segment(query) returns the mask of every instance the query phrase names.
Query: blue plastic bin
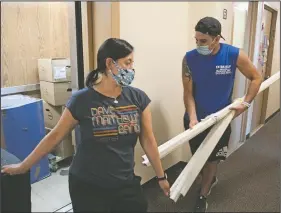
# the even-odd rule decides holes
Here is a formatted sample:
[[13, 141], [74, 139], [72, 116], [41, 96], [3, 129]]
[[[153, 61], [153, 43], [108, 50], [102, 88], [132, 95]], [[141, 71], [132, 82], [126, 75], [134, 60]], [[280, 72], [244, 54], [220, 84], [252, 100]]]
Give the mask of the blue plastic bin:
[[[34, 149], [42, 139], [45, 135], [45, 130], [43, 112], [43, 104], [41, 99], [33, 98], [29, 96], [19, 95], [13, 95], [1, 97], [1, 108], [2, 122], [5, 141], [5, 146], [7, 151], [13, 154], [21, 160], [23, 161]], [[33, 183], [50, 176], [49, 162], [47, 156], [44, 156], [38, 163], [32, 167], [30, 172], [31, 178], [31, 183]]]

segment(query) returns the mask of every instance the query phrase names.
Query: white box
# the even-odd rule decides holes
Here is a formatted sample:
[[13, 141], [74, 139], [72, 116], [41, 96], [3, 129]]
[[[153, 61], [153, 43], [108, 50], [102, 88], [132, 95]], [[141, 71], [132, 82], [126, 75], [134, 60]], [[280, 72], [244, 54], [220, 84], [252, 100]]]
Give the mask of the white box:
[[70, 59], [64, 58], [51, 58], [47, 59], [43, 58], [45, 59], [38, 59], [38, 69], [39, 79], [40, 81], [55, 82], [66, 82], [71, 81], [71, 72]]

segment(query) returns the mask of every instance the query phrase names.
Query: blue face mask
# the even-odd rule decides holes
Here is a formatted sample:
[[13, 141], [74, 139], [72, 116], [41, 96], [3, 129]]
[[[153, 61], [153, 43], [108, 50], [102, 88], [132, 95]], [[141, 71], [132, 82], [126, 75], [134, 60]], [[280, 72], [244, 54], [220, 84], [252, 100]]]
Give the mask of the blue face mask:
[[134, 69], [124, 69], [118, 66], [118, 65], [115, 61], [114, 63], [118, 71], [118, 72], [119, 73], [115, 74], [110, 71], [114, 80], [115, 80], [117, 84], [123, 87], [129, 86], [131, 84], [134, 79], [135, 73]]
[[213, 50], [211, 50], [209, 49], [209, 45], [205, 46], [197, 46], [197, 52], [202, 55], [210, 55], [211, 54]]
[[[199, 54], [204, 55], [209, 55], [213, 52], [213, 48], [212, 50], [209, 49], [209, 45], [205, 45], [207, 46], [197, 46], [197, 50]], [[214, 39], [211, 44], [212, 44], [216, 41]]]

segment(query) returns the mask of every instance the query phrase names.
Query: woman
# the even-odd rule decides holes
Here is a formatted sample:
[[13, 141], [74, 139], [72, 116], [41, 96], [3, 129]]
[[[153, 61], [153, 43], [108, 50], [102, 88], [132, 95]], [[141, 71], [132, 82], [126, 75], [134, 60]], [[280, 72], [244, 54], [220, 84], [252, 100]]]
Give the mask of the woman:
[[79, 144], [69, 172], [69, 190], [74, 212], [112, 212], [116, 211], [123, 212], [147, 212], [147, 203], [144, 198], [140, 183], [141, 178], [134, 174], [134, 148], [139, 136], [141, 144], [153, 167], [158, 178], [159, 185], [167, 196], [170, 188], [161, 165], [157, 145], [152, 129], [151, 115], [149, 107], [150, 99], [143, 91], [129, 86], [133, 81], [135, 72], [132, 68], [134, 60], [133, 47], [124, 40], [111, 38], [105, 41], [98, 51], [97, 64], [97, 69], [91, 72], [86, 79], [86, 88], [80, 90], [70, 98], [62, 115], [57, 125], [39, 144], [35, 149], [21, 164], [7, 166], [1, 171], [12, 175], [26, 172], [41, 158], [48, 153], [79, 123], [81, 134], [81, 144]]

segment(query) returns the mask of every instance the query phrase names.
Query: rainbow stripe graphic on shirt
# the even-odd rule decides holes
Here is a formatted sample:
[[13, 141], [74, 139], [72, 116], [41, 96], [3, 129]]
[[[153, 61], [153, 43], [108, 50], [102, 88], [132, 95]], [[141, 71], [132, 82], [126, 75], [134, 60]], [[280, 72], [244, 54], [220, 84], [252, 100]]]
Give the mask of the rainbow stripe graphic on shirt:
[[140, 133], [140, 123], [139, 114], [137, 106], [133, 105], [126, 106], [118, 107], [115, 108], [111, 106], [106, 107], [102, 107], [92, 108], [91, 110], [93, 129], [93, 133], [95, 137], [107, 137], [121, 135], [126, 135], [136, 133]]

